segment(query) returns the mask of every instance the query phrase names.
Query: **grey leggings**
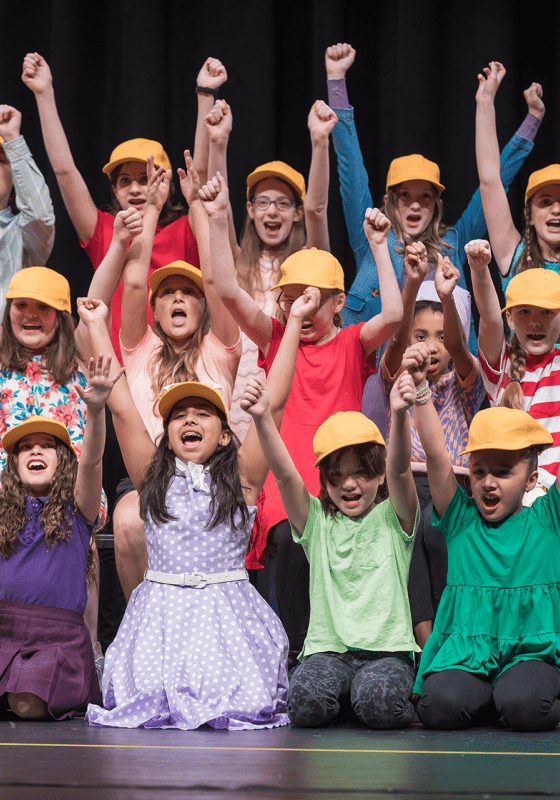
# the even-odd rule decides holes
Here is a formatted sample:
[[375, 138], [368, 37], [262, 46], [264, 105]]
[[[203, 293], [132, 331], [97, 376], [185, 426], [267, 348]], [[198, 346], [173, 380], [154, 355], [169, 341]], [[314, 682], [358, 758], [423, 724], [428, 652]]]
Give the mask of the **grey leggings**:
[[379, 729], [402, 728], [411, 722], [414, 712], [410, 699], [414, 676], [413, 665], [403, 659], [384, 653], [365, 653], [361, 651], [340, 653], [328, 652], [312, 654], [292, 674], [288, 695], [288, 715], [293, 724], [304, 727], [317, 726], [334, 720], [340, 710], [340, 701], [348, 695], [353, 709], [360, 720], [371, 728]]

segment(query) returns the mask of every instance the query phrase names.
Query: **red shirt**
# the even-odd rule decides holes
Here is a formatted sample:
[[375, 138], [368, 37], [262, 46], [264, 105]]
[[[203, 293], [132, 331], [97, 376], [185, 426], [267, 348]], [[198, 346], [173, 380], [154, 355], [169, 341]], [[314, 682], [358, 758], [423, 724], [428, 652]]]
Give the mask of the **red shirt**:
[[[149, 275], [157, 269], [177, 260], [182, 260], [198, 268], [200, 267], [196, 240], [186, 215], [163, 228], [158, 225], [156, 231], [150, 264]], [[98, 221], [93, 235], [87, 243], [82, 245], [96, 270], [108, 251], [113, 236], [114, 218], [110, 213], [98, 210]], [[112, 314], [112, 340], [115, 351], [122, 365], [119, 338], [119, 333], [121, 325], [121, 308], [123, 287], [121, 279], [111, 303]], [[152, 324], [151, 312], [148, 305], [148, 316], [150, 324]]]

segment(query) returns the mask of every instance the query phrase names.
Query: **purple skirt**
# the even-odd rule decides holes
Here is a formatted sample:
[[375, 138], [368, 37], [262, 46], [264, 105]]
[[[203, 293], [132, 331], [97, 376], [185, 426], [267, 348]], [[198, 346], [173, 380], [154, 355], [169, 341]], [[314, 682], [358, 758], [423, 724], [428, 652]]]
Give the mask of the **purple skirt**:
[[101, 701], [100, 689], [95, 668], [93, 652], [90, 635], [81, 615], [73, 610], [0, 600], [0, 696], [7, 692], [14, 693], [30, 692], [47, 703], [48, 711], [54, 719], [63, 719], [74, 716], [79, 708], [88, 703], [97, 703]]

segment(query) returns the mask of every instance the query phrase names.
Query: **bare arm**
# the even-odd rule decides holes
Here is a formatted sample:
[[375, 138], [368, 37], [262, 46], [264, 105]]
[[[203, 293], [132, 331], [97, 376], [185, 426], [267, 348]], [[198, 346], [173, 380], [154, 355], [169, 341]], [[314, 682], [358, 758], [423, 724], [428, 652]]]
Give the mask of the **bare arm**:
[[467, 338], [458, 313], [453, 295], [453, 291], [460, 277], [460, 272], [452, 263], [448, 257], [443, 257], [438, 253], [438, 264], [435, 279], [435, 287], [443, 308], [443, 318], [444, 346], [452, 358], [454, 368], [460, 379], [465, 380], [473, 371], [474, 359], [468, 348]]
[[416, 387], [410, 374], [403, 372], [392, 387], [390, 398], [391, 408], [391, 433], [387, 450], [386, 475], [390, 501], [397, 516], [404, 532], [410, 536], [414, 533], [414, 525], [416, 517], [418, 502], [417, 492], [411, 468], [411, 437], [408, 410], [414, 403], [416, 396]]
[[[445, 448], [445, 440], [442, 426], [431, 399], [421, 404], [416, 402], [414, 406], [414, 414], [418, 434], [426, 456], [426, 461], [429, 483], [435, 510], [439, 517], [443, 516], [456, 491], [456, 480], [453, 470], [451, 460]], [[427, 386], [426, 374], [430, 361], [430, 353], [428, 347], [423, 343], [417, 343], [406, 350], [403, 360], [403, 368], [411, 375], [417, 391]]]
[[408, 245], [405, 250], [404, 264], [408, 277], [402, 293], [403, 317], [400, 326], [391, 338], [383, 356], [382, 361], [391, 379], [395, 377], [401, 366], [403, 354], [409, 345], [414, 317], [415, 305], [419, 288], [426, 276], [428, 268], [428, 260], [426, 248], [423, 242], [415, 242], [411, 245]]
[[[208, 139], [207, 130], [204, 123], [204, 119], [211, 110], [215, 101], [215, 95], [212, 91], [207, 93], [199, 91], [197, 93], [198, 109], [195, 136], [193, 158], [195, 168], [200, 177], [202, 183], [207, 183], [208, 174], [213, 175], [213, 172], [208, 173]], [[219, 59], [210, 57], [207, 58], [197, 76], [197, 87], [216, 90], [227, 81], [227, 71]]]
[[375, 351], [397, 331], [403, 317], [403, 307], [401, 295], [391, 261], [387, 244], [387, 236], [390, 229], [390, 221], [377, 209], [367, 209], [365, 214], [364, 229], [377, 265], [379, 280], [381, 303], [381, 311], [364, 325], [360, 332], [360, 339], [366, 358], [370, 357]]
[[[138, 491], [141, 487], [145, 473], [153, 458], [156, 448], [146, 429], [132, 398], [125, 375], [114, 384], [108, 403], [111, 410], [114, 424], [127, 471]], [[90, 298], [79, 298], [77, 303], [79, 316], [88, 328], [94, 352], [105, 353], [112, 356], [109, 375], [114, 379], [121, 371], [113, 349], [110, 336], [105, 321], [107, 310], [103, 303]]]
[[42, 130], [45, 147], [54, 172], [67, 210], [78, 235], [81, 241], [85, 244], [92, 238], [97, 222], [97, 209], [86, 185], [74, 162], [70, 148], [57, 110], [50, 68], [44, 59], [37, 53], [28, 53], [24, 59], [22, 80], [35, 94]]
[[505, 338], [501, 311], [498, 297], [488, 267], [491, 257], [490, 244], [485, 240], [472, 240], [465, 247], [471, 274], [474, 296], [480, 314], [479, 333], [478, 339], [479, 349], [490, 365], [498, 365]]
[[209, 217], [210, 247], [214, 285], [218, 294], [234, 320], [247, 335], [266, 355], [272, 334], [272, 320], [263, 312], [255, 301], [238, 284], [229, 238], [227, 208], [229, 193], [223, 177], [218, 174], [200, 190], [200, 196]]
[[476, 97], [477, 102], [476, 119], [476, 154], [482, 202], [490, 239], [497, 264], [503, 276], [507, 274], [516, 248], [521, 238], [513, 222], [506, 193], [500, 177], [500, 156], [497, 136], [494, 101], [495, 95], [505, 74], [505, 68], [498, 62], [492, 62], [478, 77], [479, 85]]
[[308, 182], [308, 188], [304, 201], [305, 218], [308, 247], [314, 247], [326, 251], [330, 251], [327, 214], [329, 181], [329, 138], [331, 132], [338, 120], [337, 116], [328, 105], [321, 100], [317, 100], [312, 107], [308, 119], [312, 148], [312, 156]]

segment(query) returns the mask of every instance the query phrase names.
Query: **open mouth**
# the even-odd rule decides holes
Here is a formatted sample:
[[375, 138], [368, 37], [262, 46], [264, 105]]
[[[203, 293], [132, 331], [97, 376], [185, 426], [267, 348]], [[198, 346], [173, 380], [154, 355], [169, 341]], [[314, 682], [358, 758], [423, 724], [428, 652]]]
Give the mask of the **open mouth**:
[[43, 462], [39, 460], [35, 460], [28, 463], [28, 470], [31, 471], [41, 471], [45, 469], [46, 469], [46, 464]]
[[545, 335], [543, 334], [533, 333], [531, 334], [527, 334], [527, 339], [534, 342], [540, 342], [544, 340], [545, 339]]
[[356, 505], [359, 501], [361, 497], [361, 495], [357, 494], [346, 494], [341, 496], [342, 500], [348, 505]]
[[185, 431], [181, 436], [181, 442], [184, 444], [195, 444], [202, 440], [201, 434], [195, 431]]
[[41, 330], [41, 327], [39, 324], [28, 323], [24, 323], [22, 326], [24, 330], [29, 331]]
[[560, 231], [560, 219], [552, 219], [546, 222], [547, 226], [547, 227], [555, 231]]
[[186, 313], [182, 310], [178, 309], [174, 311], [173, 311], [171, 316], [172, 320], [176, 320], [180, 322], [186, 320]]
[[492, 495], [483, 495], [483, 502], [486, 509], [492, 510], [498, 505], [499, 501], [499, 497]]
[[415, 215], [410, 215], [407, 217], [407, 221], [408, 225], [413, 226], [414, 226], [418, 225], [421, 219], [420, 215], [413, 214]]
[[277, 233], [280, 229], [281, 227], [281, 223], [279, 222], [265, 222], [265, 230], [269, 233], [273, 234]]

